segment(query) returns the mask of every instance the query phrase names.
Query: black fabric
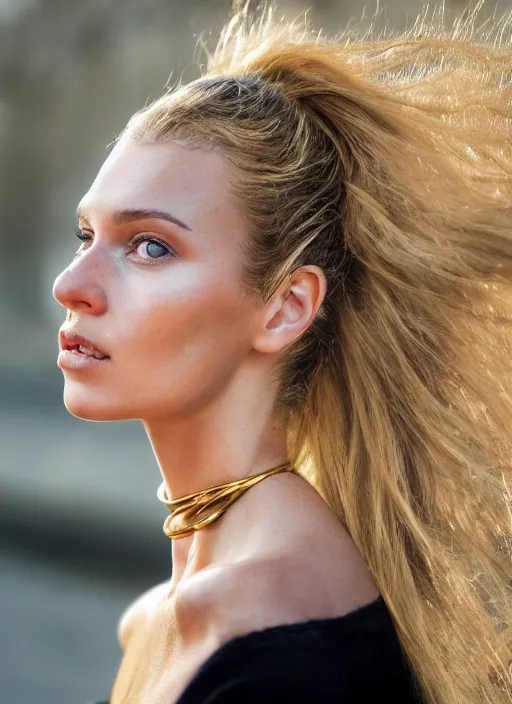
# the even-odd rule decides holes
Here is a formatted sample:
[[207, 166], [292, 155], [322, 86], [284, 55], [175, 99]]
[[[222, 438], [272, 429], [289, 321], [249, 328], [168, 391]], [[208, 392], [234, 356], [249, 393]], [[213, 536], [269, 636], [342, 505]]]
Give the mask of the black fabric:
[[416, 692], [414, 679], [406, 665], [395, 630], [384, 600], [380, 595], [376, 600], [343, 616], [275, 626], [236, 637], [222, 645], [201, 665], [179, 698], [176, 704], [316, 704], [322, 702], [335, 702], [341, 704], [366, 704], [389, 701], [395, 704], [421, 704], [422, 700]]

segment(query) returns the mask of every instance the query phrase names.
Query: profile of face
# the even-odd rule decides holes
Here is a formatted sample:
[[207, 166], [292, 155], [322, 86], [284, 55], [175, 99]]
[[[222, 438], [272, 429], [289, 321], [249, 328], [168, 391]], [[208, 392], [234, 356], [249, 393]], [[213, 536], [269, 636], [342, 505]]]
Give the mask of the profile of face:
[[[249, 230], [241, 208], [229, 190], [234, 167], [215, 151], [187, 147], [177, 142], [142, 144], [125, 137], [113, 148], [79, 207], [79, 237], [83, 240], [71, 264], [56, 278], [53, 295], [69, 312], [61, 333], [61, 351], [58, 362], [65, 377], [64, 404], [73, 415], [92, 420], [148, 419], [195, 412], [220, 393], [251, 353], [251, 342], [260, 309], [255, 299], [244, 295], [241, 287], [242, 243]], [[100, 351], [105, 358], [96, 360], [88, 346]]]

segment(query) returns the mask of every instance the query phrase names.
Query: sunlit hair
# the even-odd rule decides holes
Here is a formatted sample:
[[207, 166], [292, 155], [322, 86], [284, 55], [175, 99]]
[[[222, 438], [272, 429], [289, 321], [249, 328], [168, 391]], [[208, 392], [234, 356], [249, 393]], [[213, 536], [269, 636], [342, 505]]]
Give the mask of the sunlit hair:
[[403, 648], [428, 703], [465, 704], [510, 702], [512, 686], [507, 667], [512, 616], [511, 593], [512, 346], [511, 341], [512, 221], [512, 61], [510, 17], [495, 21], [492, 34], [476, 29], [477, 14], [444, 30], [442, 12], [424, 13], [409, 31], [383, 36], [351, 29], [332, 41], [310, 31], [303, 22], [279, 20], [268, 6], [254, 16], [245, 8], [232, 16], [200, 80], [176, 87], [132, 118], [123, 136], [143, 141], [180, 140], [220, 151], [237, 168], [233, 191], [244, 207], [251, 228], [244, 254], [243, 290], [266, 300], [285, 291], [289, 274], [301, 265], [316, 264], [325, 272], [329, 290], [314, 322], [282, 359], [278, 407], [289, 412], [289, 458], [332, 508], [357, 544], [389, 608]]

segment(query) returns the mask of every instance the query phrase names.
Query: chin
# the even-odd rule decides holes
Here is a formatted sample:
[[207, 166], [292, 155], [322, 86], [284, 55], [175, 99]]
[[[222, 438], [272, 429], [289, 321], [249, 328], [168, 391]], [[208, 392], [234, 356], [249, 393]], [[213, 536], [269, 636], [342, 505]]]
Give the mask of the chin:
[[71, 389], [66, 384], [63, 398], [65, 407], [69, 413], [78, 418], [90, 421], [112, 421], [129, 420], [135, 417], [128, 413], [126, 408], [123, 408], [122, 404], [116, 403], [104, 393], [98, 395], [85, 390]]

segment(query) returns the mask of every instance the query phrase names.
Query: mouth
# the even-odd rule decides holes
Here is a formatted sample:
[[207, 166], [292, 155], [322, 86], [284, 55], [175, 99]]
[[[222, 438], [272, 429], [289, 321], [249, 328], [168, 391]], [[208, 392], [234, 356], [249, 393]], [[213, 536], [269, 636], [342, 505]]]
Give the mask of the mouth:
[[59, 335], [59, 342], [61, 351], [66, 351], [78, 356], [84, 356], [98, 360], [107, 360], [111, 358], [101, 349], [86, 338], [71, 332], [61, 331]]

